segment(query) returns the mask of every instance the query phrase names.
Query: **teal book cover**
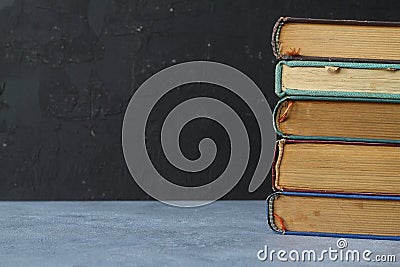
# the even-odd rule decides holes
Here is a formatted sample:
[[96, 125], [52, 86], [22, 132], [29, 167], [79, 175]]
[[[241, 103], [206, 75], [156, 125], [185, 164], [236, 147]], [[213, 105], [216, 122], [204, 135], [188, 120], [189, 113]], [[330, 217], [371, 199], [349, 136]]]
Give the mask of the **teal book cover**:
[[400, 99], [400, 64], [365, 63], [355, 62], [336, 62], [314, 61], [281, 61], [276, 65], [275, 80], [275, 92], [279, 97], [290, 96], [311, 96], [322, 97], [320, 96], [339, 97], [371, 98], [382, 99]]

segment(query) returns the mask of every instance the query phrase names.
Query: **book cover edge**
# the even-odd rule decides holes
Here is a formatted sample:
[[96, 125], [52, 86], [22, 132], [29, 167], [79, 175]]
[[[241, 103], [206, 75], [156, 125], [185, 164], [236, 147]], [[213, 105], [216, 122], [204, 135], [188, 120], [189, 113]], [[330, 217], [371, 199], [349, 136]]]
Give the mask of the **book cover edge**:
[[307, 18], [289, 17], [280, 17], [275, 23], [273, 28], [271, 42], [273, 53], [276, 59], [281, 60], [297, 60], [301, 61], [305, 60], [332, 61], [336, 60], [340, 61], [353, 62], [373, 62], [400, 63], [400, 60], [387, 60], [379, 59], [357, 58], [324, 57], [302, 56], [301, 55], [293, 56], [284, 55], [280, 53], [279, 37], [281, 29], [284, 24], [288, 22], [300, 22], [326, 24], [351, 25], [360, 25], [391, 26], [396, 27], [400, 27], [400, 22], [386, 21], [373, 21], [365, 20], [361, 21], [357, 20], [346, 20], [324, 19]]
[[279, 191], [273, 193], [268, 196], [267, 201], [267, 209], [266, 207], [268, 225], [275, 233], [280, 234], [296, 235], [309, 236], [315, 236], [343, 238], [375, 239], [380, 240], [400, 240], [400, 236], [368, 235], [370, 234], [352, 234], [338, 233], [322, 232], [290, 231], [286, 230], [284, 231], [280, 229], [274, 224], [273, 219], [273, 200], [281, 195], [309, 196], [324, 197], [351, 198], [374, 199], [393, 200], [400, 201], [400, 196], [393, 197], [391, 196], [369, 196], [357, 194], [332, 194], [307, 192], [297, 192], [287, 191], [285, 192]]
[[334, 61], [330, 62], [318, 61], [300, 61], [298, 60], [290, 61], [283, 60], [278, 62], [275, 68], [275, 94], [281, 98], [287, 96], [301, 96], [324, 97], [354, 98], [387, 99], [393, 99], [400, 100], [400, 94], [380, 93], [357, 92], [325, 91], [301, 89], [286, 88], [286, 90], [282, 90], [282, 73], [283, 65], [291, 67], [317, 67], [332, 66], [345, 68], [368, 69], [391, 69], [400, 70], [400, 64], [390, 63], [376, 63], [354, 62], [350, 62]]
[[[278, 176], [280, 163], [279, 160], [279, 156], [283, 156], [284, 151], [283, 147], [285, 144], [308, 143], [336, 144], [351, 145], [360, 145], [383, 146], [400, 147], [400, 144], [396, 143], [383, 143], [361, 142], [334, 140], [304, 140], [290, 139], [282, 138], [284, 139], [277, 140], [275, 144], [275, 149], [274, 156], [271, 173], [272, 179], [272, 190], [275, 192], [289, 193], [289, 194], [293, 193], [301, 195], [304, 194], [322, 194], [325, 196], [329, 195], [348, 196], [353, 196], [353, 195], [369, 197], [381, 196], [386, 197], [395, 197], [400, 199], [400, 194], [368, 192], [360, 192], [350, 193], [342, 191], [316, 190], [307, 190], [288, 188], [283, 188], [278, 185], [279, 178]], [[281, 142], [282, 146], [278, 146]]]
[[312, 136], [290, 135], [285, 133], [280, 130], [279, 125], [277, 121], [277, 116], [280, 109], [281, 104], [286, 101], [290, 100], [299, 101], [303, 100], [320, 101], [339, 101], [368, 102], [391, 103], [400, 103], [400, 99], [384, 99], [370, 98], [338, 97], [323, 97], [301, 96], [285, 96], [278, 101], [274, 108], [273, 113], [273, 127], [276, 133], [281, 137], [286, 139], [305, 140], [321, 140], [334, 141], [336, 140], [350, 142], [357, 142], [380, 143], [400, 143], [400, 139], [384, 139], [362, 138], [343, 137], [331, 136]]

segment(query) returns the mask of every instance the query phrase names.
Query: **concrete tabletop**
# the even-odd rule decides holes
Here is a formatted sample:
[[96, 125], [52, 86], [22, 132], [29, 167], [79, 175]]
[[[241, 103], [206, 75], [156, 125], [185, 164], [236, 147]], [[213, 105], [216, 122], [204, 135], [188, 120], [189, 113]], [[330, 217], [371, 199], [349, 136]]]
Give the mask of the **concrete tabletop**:
[[[266, 266], [299, 265], [288, 258], [290, 251], [297, 250], [301, 255], [305, 249], [319, 252], [330, 247], [339, 251], [337, 245], [337, 238], [296, 236], [283, 236], [275, 234], [267, 227], [265, 216], [265, 201], [219, 201], [200, 208], [180, 208], [172, 207], [153, 201], [145, 201], [97, 202], [0, 202], [0, 224], [1, 228], [0, 243], [0, 266], [149, 266]], [[397, 266], [400, 261], [400, 242], [376, 240], [347, 239], [347, 249], [357, 250], [361, 253], [369, 249], [372, 253], [369, 258], [374, 260], [376, 255], [395, 255], [397, 263], [379, 263], [360, 259], [359, 265], [366, 266]], [[331, 260], [326, 256], [322, 262], [307, 261], [307, 266], [334, 266], [351, 265], [343, 259]], [[279, 261], [274, 254], [272, 259], [268, 258], [264, 261], [260, 261], [257, 256], [264, 257], [264, 253], [257, 253], [268, 246], [268, 254], [273, 250], [283, 250], [288, 253]], [[284, 262], [285, 257], [289, 262]]]

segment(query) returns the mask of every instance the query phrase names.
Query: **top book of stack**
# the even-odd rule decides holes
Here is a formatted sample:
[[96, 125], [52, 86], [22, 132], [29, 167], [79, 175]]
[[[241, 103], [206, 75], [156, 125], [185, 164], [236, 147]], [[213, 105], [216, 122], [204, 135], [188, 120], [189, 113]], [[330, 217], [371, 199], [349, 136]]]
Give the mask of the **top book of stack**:
[[380, 62], [393, 63], [400, 63], [400, 23], [396, 22], [359, 21], [347, 20], [329, 20], [298, 18], [282, 17], [277, 22], [273, 31], [272, 42], [273, 52], [277, 59], [315, 60], [336, 61]]

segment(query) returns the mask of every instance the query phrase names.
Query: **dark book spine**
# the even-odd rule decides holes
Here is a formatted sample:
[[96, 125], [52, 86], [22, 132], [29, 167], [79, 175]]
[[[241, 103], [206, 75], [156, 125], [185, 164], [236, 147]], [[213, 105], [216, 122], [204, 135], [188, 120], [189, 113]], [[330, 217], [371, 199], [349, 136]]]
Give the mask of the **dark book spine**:
[[282, 59], [280, 52], [279, 38], [280, 30], [284, 23], [287, 18], [283, 17], [280, 17], [275, 24], [273, 28], [271, 42], [271, 44], [274, 56], [278, 59]]
[[276, 192], [269, 195], [266, 201], [267, 203], [267, 221], [269, 226], [273, 231], [277, 233], [283, 234], [286, 232], [282, 229], [281, 229], [275, 224], [274, 219], [274, 218], [276, 215], [274, 217], [274, 203], [273, 203], [276, 198], [278, 198], [281, 193], [280, 192]]
[[294, 55], [290, 55], [282, 54], [280, 50], [279, 36], [282, 28], [286, 23], [290, 22], [322, 24], [350, 25], [369, 26], [381, 26], [400, 27], [400, 22], [380, 21], [367, 21], [345, 20], [321, 19], [304, 18], [284, 17], [280, 17], [274, 25], [272, 33], [271, 44], [274, 56], [279, 60], [299, 60], [322, 61], [333, 61], [356, 62], [370, 62], [383, 63], [381, 62], [390, 63], [400, 63], [400, 60], [387, 60], [375, 59], [359, 58], [321, 57], [310, 56]]

